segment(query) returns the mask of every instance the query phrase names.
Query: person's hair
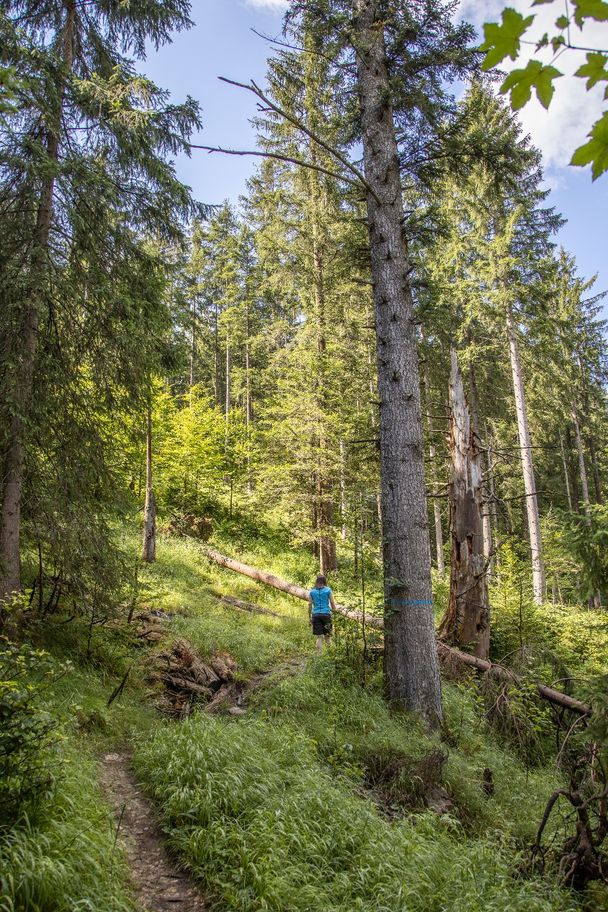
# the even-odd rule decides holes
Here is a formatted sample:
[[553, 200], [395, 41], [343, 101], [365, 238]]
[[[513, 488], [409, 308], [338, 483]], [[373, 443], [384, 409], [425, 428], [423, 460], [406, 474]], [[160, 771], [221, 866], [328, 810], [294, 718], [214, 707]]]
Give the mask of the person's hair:
[[322, 587], [327, 585], [327, 580], [325, 576], [321, 574], [317, 576], [315, 586], [317, 587], [321, 586]]

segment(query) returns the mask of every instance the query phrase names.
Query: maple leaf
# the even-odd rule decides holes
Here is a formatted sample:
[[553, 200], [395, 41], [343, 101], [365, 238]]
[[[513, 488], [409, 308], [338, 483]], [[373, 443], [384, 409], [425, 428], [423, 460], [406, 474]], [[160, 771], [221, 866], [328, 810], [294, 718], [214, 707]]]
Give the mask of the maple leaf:
[[592, 165], [592, 177], [594, 181], [608, 169], [608, 112], [605, 112], [601, 118], [596, 122], [588, 135], [591, 139], [575, 151], [571, 161], [572, 165], [581, 166]]
[[525, 68], [513, 70], [505, 79], [500, 89], [501, 94], [509, 93], [512, 110], [519, 110], [530, 100], [532, 88], [534, 88], [538, 99], [544, 108], [548, 108], [555, 90], [553, 80], [563, 75], [559, 70], [552, 66], [546, 66], [539, 60], [530, 60]]
[[485, 39], [480, 49], [487, 52], [482, 65], [482, 69], [487, 70], [493, 68], [508, 56], [515, 61], [520, 49], [520, 39], [536, 17], [530, 16], [525, 18], [517, 11], [509, 7], [502, 11], [502, 23], [484, 23], [484, 35]]
[[587, 53], [586, 57], [587, 63], [582, 65], [576, 72], [575, 75], [582, 78], [588, 77], [586, 87], [588, 91], [600, 81], [608, 81], [608, 71], [605, 66], [608, 62], [608, 56], [600, 52]]

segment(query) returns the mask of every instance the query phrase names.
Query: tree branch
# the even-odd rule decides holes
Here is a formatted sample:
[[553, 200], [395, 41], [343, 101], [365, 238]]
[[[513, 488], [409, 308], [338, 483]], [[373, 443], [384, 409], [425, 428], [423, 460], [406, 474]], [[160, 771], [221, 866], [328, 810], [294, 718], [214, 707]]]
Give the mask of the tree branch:
[[189, 148], [202, 150], [211, 153], [218, 152], [224, 154], [239, 156], [250, 156], [275, 159], [320, 172], [338, 180], [343, 181], [351, 185], [360, 189], [360, 185], [359, 181], [354, 180], [339, 173], [307, 161], [278, 153], [249, 150], [239, 150], [188, 143]]
[[242, 88], [253, 93], [257, 97], [271, 110], [290, 123], [306, 135], [343, 165], [346, 169], [350, 171], [374, 198], [380, 206], [380, 201], [372, 187], [366, 180], [362, 172], [337, 150], [308, 128], [304, 123], [281, 108], [265, 95], [253, 80], [248, 85], [223, 77], [218, 77], [222, 81], [233, 86]]

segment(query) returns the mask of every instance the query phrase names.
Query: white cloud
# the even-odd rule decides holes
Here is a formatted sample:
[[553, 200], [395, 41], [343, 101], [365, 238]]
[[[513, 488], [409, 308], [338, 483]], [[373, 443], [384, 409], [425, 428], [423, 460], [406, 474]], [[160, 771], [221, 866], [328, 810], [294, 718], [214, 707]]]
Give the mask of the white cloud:
[[262, 8], [279, 11], [286, 9], [289, 4], [289, 0], [246, 0], [247, 4], [248, 5], [253, 7]]
[[[543, 154], [545, 166], [551, 169], [564, 167], [568, 164], [575, 148], [583, 143], [592, 125], [602, 113], [602, 87], [586, 92], [585, 81], [572, 75], [585, 59], [585, 52], [566, 50], [554, 63], [565, 75], [555, 81], [555, 95], [547, 112], [535, 98], [519, 112], [519, 116], [523, 127]], [[531, 0], [512, 0], [509, 4], [525, 15], [534, 13], [535, 21], [525, 39], [536, 41], [547, 31], [550, 36], [557, 33], [553, 22], [562, 11], [556, 3], [531, 8]], [[462, 0], [460, 15], [475, 25], [481, 33], [483, 22], [498, 20], [505, 4], [499, 0]], [[571, 38], [572, 44], [601, 49], [608, 47], [608, 26], [598, 23], [585, 25], [583, 32], [573, 25]], [[522, 56], [516, 61], [506, 60], [500, 65], [505, 71], [524, 66], [533, 56], [548, 63], [553, 56], [550, 48], [536, 53], [534, 46], [525, 44]]]

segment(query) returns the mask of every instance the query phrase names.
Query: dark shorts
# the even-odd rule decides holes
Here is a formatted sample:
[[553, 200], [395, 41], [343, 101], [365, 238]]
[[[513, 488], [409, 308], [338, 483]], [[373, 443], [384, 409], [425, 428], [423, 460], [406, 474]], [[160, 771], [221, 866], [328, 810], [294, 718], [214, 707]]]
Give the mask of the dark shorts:
[[332, 620], [330, 614], [312, 614], [312, 624], [313, 634], [316, 636], [330, 636], [332, 629]]

